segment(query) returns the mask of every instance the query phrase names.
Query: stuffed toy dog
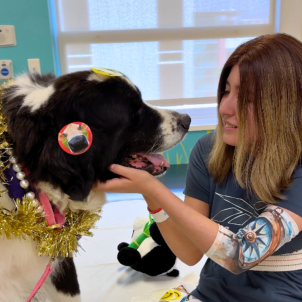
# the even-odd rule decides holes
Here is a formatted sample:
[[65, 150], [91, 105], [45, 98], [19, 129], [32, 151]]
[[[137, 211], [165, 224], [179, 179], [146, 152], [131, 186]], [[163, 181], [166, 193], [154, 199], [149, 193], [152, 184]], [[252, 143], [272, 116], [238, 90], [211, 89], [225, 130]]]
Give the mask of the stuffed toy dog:
[[133, 269], [151, 276], [168, 275], [166, 276], [176, 277], [179, 275], [179, 271], [174, 268], [176, 261], [176, 257], [167, 245], [158, 228], [157, 225], [151, 217], [140, 216], [134, 221], [133, 228], [132, 242], [130, 244], [123, 242], [118, 245], [118, 253], [117, 257], [119, 262], [125, 266], [129, 266]]

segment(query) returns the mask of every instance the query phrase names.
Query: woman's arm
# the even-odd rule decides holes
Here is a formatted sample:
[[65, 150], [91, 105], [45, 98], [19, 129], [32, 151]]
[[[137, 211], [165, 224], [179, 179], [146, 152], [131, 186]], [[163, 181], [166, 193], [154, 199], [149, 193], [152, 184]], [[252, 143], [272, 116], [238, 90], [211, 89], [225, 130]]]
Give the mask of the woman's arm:
[[216, 237], [218, 230], [218, 224], [185, 203], [176, 196], [162, 184], [162, 183], [155, 179], [157, 185], [150, 185], [149, 189], [147, 188], [145, 196], [149, 197], [159, 205], [159, 207], [163, 208], [173, 222], [190, 240], [199, 249], [202, 254], [205, 254], [210, 248]]
[[[190, 266], [194, 265], [200, 261], [203, 256], [203, 254], [200, 250], [185, 234], [182, 230], [172, 219], [168, 218], [168, 219], [161, 223], [157, 223], [159, 229], [166, 242], [170, 248], [173, 252], [181, 261]], [[208, 204], [192, 197], [186, 196], [184, 202], [193, 209], [206, 217], [209, 217], [209, 208]], [[150, 210], [155, 210], [160, 207], [155, 201], [146, 196], [144, 196]]]
[[[171, 220], [181, 228], [185, 235], [191, 239], [201, 251], [218, 264], [235, 274], [241, 273], [253, 267], [271, 255], [282, 246], [293, 239], [300, 232], [302, 219], [301, 217], [283, 208], [273, 205], [268, 206], [258, 217], [238, 231], [236, 234], [199, 213], [192, 208], [185, 204], [176, 196], [161, 184], [161, 188], [157, 190], [149, 190], [148, 195], [165, 210]], [[269, 234], [262, 232], [266, 226], [271, 230]], [[260, 249], [260, 245], [268, 248]]]
[[[302, 217], [295, 215], [289, 211], [276, 206], [269, 211], [263, 213], [263, 218], [259, 218], [262, 214], [257, 218], [241, 229], [236, 234], [216, 223], [183, 202], [154, 177], [146, 172], [113, 164], [109, 170], [124, 177], [109, 180], [105, 183], [98, 183], [95, 188], [100, 191], [117, 192], [132, 192], [140, 193], [148, 197], [165, 210], [169, 217], [196, 246], [201, 252], [228, 270], [234, 273], [240, 273], [252, 267], [246, 260], [240, 257], [247, 247], [243, 238], [245, 234], [249, 235], [249, 230], [254, 230], [257, 238], [262, 237], [261, 228], [263, 223], [258, 219], [264, 219], [266, 224], [269, 224], [272, 229], [280, 229], [282, 232], [273, 232], [266, 244], [274, 243], [273, 248], [260, 255], [257, 254], [257, 258], [260, 262], [272, 254], [279, 248], [294, 237], [300, 232], [302, 225]], [[257, 252], [257, 243], [253, 242], [253, 249]]]

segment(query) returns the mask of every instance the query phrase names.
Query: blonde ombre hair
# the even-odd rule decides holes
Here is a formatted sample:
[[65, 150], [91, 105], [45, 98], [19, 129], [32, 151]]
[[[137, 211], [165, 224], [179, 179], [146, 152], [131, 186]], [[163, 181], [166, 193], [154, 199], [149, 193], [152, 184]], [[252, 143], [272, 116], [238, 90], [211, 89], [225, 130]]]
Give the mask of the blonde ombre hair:
[[[238, 98], [238, 141], [235, 147], [226, 144], [223, 140], [223, 122], [219, 113], [218, 124], [214, 137], [214, 143], [208, 164], [210, 173], [220, 184], [232, 170], [240, 186], [257, 195], [259, 199], [267, 203], [276, 203], [276, 199], [282, 198], [282, 191], [287, 188], [291, 183], [294, 170], [300, 164], [302, 152], [302, 43], [287, 34], [272, 34], [258, 37], [239, 46], [232, 54], [224, 66], [220, 78], [218, 89], [218, 108], [222, 98], [227, 79], [233, 66], [238, 64], [240, 75], [240, 84]], [[252, 119], [254, 137], [251, 136], [249, 121]], [[248, 112], [254, 113], [248, 117]]]

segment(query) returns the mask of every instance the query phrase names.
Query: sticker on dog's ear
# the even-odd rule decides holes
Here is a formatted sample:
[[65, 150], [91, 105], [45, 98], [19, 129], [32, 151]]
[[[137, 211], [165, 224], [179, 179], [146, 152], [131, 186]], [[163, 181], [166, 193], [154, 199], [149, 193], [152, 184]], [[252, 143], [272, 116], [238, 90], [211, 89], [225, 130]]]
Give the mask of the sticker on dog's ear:
[[112, 77], [119, 76], [123, 77], [123, 74], [118, 71], [105, 68], [91, 68], [91, 70], [95, 73], [103, 75]]
[[80, 122], [74, 122], [67, 125], [62, 128], [58, 135], [58, 141], [61, 148], [66, 152], [73, 155], [78, 155], [83, 153], [87, 151], [90, 147], [92, 143], [93, 138], [92, 133], [88, 125], [84, 123]]

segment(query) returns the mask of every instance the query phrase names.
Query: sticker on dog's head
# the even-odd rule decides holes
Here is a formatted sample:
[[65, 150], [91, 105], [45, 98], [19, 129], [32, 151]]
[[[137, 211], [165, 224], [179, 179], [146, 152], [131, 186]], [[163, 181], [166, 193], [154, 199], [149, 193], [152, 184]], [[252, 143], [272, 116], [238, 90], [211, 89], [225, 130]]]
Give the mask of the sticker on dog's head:
[[118, 71], [105, 68], [91, 68], [91, 69], [94, 73], [99, 74], [104, 76], [108, 76], [113, 77], [119, 76], [123, 77], [123, 74]]
[[74, 122], [67, 125], [62, 128], [58, 135], [58, 141], [61, 148], [66, 152], [73, 155], [78, 155], [83, 153], [87, 151], [91, 146], [93, 137], [90, 128], [85, 124], [81, 122]]

